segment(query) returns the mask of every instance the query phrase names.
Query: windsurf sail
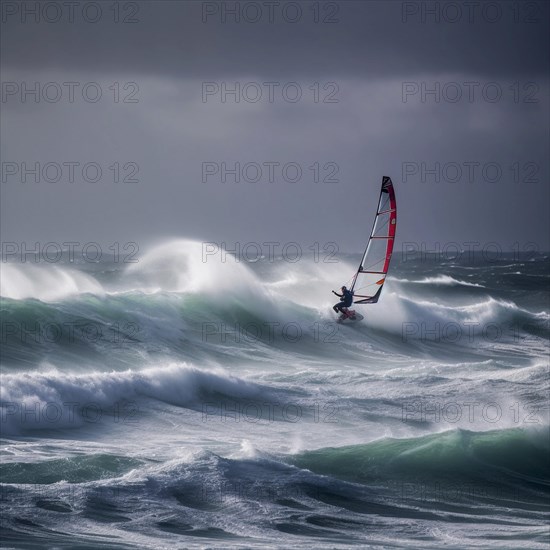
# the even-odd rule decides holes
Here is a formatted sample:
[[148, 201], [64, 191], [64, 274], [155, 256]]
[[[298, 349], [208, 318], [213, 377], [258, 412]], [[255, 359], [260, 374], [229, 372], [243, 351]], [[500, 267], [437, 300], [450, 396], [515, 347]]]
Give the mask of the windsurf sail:
[[377, 211], [368, 243], [360, 265], [354, 277], [351, 289], [354, 293], [354, 304], [372, 304], [378, 301], [385, 281], [393, 251], [396, 228], [396, 201], [394, 188], [390, 177], [384, 176], [382, 182]]

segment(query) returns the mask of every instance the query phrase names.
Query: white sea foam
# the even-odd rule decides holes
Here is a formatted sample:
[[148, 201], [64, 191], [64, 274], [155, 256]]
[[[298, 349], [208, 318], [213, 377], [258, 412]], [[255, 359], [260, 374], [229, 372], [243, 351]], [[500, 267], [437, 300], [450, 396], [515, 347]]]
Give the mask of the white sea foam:
[[1, 273], [0, 282], [0, 293], [2, 297], [20, 300], [28, 298], [34, 298], [48, 302], [61, 300], [70, 296], [85, 293], [91, 293], [100, 295], [104, 294], [104, 290], [99, 282], [89, 275], [70, 268], [49, 264], [45, 265], [19, 264], [3, 263], [0, 268]]
[[95, 418], [119, 403], [144, 398], [150, 398], [176, 406], [187, 406], [197, 402], [202, 396], [214, 393], [226, 395], [236, 398], [249, 398], [261, 396], [262, 391], [259, 386], [231, 375], [223, 369], [200, 370], [186, 364], [172, 364], [140, 370], [129, 370], [121, 372], [99, 372], [81, 375], [63, 373], [54, 368], [39, 372], [3, 375], [0, 391], [2, 432], [6, 434], [17, 434], [24, 430], [51, 429], [77, 427], [83, 424], [82, 411], [89, 417]]

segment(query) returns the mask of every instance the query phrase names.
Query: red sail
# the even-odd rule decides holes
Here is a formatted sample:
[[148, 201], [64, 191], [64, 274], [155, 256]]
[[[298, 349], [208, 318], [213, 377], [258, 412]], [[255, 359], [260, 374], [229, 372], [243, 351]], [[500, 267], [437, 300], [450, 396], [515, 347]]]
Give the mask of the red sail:
[[389, 267], [394, 245], [396, 226], [396, 201], [394, 188], [390, 177], [384, 176], [383, 178], [376, 216], [367, 246], [358, 270], [354, 277], [352, 287], [355, 303], [359, 304], [376, 303], [379, 298]]

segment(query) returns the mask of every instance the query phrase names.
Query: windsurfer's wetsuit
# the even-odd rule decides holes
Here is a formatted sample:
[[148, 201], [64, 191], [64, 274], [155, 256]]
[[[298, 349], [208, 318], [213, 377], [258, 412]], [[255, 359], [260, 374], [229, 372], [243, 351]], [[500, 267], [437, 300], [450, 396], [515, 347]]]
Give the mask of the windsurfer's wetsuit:
[[346, 308], [351, 306], [353, 302], [353, 294], [350, 290], [346, 289], [341, 295], [333, 291], [334, 294], [340, 297], [340, 302], [334, 305], [333, 308], [335, 312], [343, 312], [341, 308]]

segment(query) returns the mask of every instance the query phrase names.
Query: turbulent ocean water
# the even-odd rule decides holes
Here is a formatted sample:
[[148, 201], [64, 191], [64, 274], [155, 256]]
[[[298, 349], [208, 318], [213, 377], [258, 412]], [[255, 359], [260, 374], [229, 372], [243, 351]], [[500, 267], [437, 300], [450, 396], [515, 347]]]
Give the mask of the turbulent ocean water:
[[550, 511], [549, 410], [549, 256], [541, 254], [462, 255], [458, 257], [396, 253], [379, 304], [360, 307], [363, 322], [336, 324], [331, 291], [348, 282], [359, 261], [359, 256], [264, 257], [250, 262], [219, 254], [205, 255], [202, 243], [178, 240], [152, 248], [135, 263], [62, 259], [57, 262], [4, 262], [1, 267], [2, 382], [1, 387], [1, 545], [6, 548], [466, 548], [548, 548]]

